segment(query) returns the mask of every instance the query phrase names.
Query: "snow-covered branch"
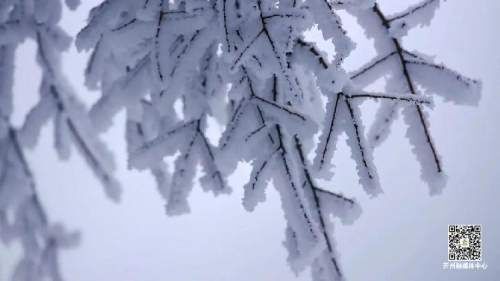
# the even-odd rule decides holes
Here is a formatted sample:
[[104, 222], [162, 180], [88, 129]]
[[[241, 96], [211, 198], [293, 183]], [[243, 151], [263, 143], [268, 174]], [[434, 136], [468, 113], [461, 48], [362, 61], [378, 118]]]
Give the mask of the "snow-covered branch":
[[[67, 232], [62, 224], [52, 222], [40, 199], [35, 177], [25, 157], [26, 148], [32, 148], [37, 142], [42, 127], [52, 119], [54, 123], [54, 146], [60, 158], [65, 159], [69, 157], [71, 146], [75, 146], [102, 183], [108, 196], [115, 200], [119, 199], [119, 185], [113, 177], [113, 166], [112, 157], [93, 130], [88, 119], [86, 110], [73, 93], [60, 69], [60, 61], [61, 53], [68, 48], [71, 40], [58, 24], [63, 7], [60, 0], [42, 1], [18, 1], [11, 0], [0, 3], [0, 119], [0, 224], [0, 235], [4, 242], [19, 241], [22, 246], [22, 254], [12, 276], [13, 280], [63, 280], [59, 267], [59, 249], [74, 246], [78, 241], [78, 233]], [[42, 71], [38, 102], [28, 113], [21, 128], [17, 128], [11, 124], [15, 51], [26, 40], [33, 40], [37, 47], [37, 61]], [[72, 9], [78, 5], [78, 1], [67, 1], [67, 6]]]
[[[420, 95], [419, 86], [425, 89], [427, 93], [435, 93], [444, 96], [446, 100], [464, 104], [476, 104], [479, 98], [480, 85], [477, 81], [465, 77], [441, 65], [434, 64], [431, 59], [424, 55], [418, 55], [406, 50], [398, 37], [406, 35], [407, 30], [419, 24], [429, 23], [435, 11], [439, 6], [439, 0], [426, 0], [390, 17], [386, 16], [376, 3], [371, 9], [349, 9], [366, 31], [367, 36], [374, 38], [378, 56], [361, 68], [351, 74], [351, 79], [361, 87], [365, 87], [384, 75], [392, 76], [388, 81], [388, 88], [402, 88], [405, 92], [416, 96]], [[413, 147], [414, 152], [421, 163], [422, 171], [422, 179], [428, 183], [431, 189], [431, 193], [439, 193], [444, 186], [445, 180], [443, 165], [430, 131], [429, 124], [421, 104], [417, 103], [412, 107], [406, 107], [403, 112], [408, 128], [407, 135]], [[375, 122], [368, 135], [369, 140], [374, 146], [382, 142], [388, 135], [390, 126], [397, 115], [399, 105], [395, 103], [391, 105], [382, 105], [377, 113]]]
[[[361, 186], [372, 197], [382, 192], [371, 149], [388, 135], [390, 126], [401, 107], [408, 127], [407, 135], [422, 166], [422, 175], [435, 194], [442, 187], [443, 165], [431, 135], [425, 107], [433, 108], [432, 100], [423, 94], [435, 93], [458, 104], [474, 104], [478, 102], [480, 84], [418, 53], [407, 51], [399, 38], [416, 25], [428, 24], [439, 4], [439, 0], [425, 0], [393, 16], [386, 16], [375, 1], [352, 0], [342, 1], [320, 0], [105, 0], [91, 10], [87, 24], [76, 37], [77, 49], [91, 51], [85, 71], [86, 86], [101, 91], [101, 96], [88, 112], [76, 98], [60, 69], [60, 53], [68, 47], [70, 40], [58, 25], [62, 6], [59, 0], [37, 1], [8, 1], [0, 6], [0, 142], [0, 192], [12, 196], [0, 202], [0, 218], [2, 235], [10, 234], [20, 224], [25, 229], [12, 236], [27, 240], [44, 233], [42, 245], [26, 246], [20, 271], [26, 281], [35, 272], [47, 267], [53, 280], [60, 280], [57, 265], [57, 248], [66, 240], [48, 230], [51, 226], [37, 196], [35, 181], [23, 154], [24, 149], [35, 145], [42, 126], [50, 120], [54, 121], [54, 143], [60, 158], [68, 158], [72, 144], [76, 147], [103, 185], [107, 194], [114, 200], [119, 199], [119, 186], [113, 176], [113, 163], [97, 133], [110, 128], [114, 115], [123, 110], [126, 114], [126, 138], [129, 168], [149, 171], [155, 179], [169, 216], [189, 212], [189, 196], [201, 167], [200, 186], [215, 195], [231, 193], [226, 179], [242, 160], [253, 164], [250, 177], [244, 186], [243, 206], [250, 211], [265, 200], [265, 189], [270, 182], [280, 194], [287, 225], [285, 243], [293, 271], [299, 272], [310, 266], [315, 281], [345, 280], [335, 248], [331, 223], [336, 216], [343, 223], [350, 223], [360, 215], [360, 208], [355, 200], [317, 185], [316, 178], [332, 179], [334, 169], [333, 158], [339, 136], [345, 133]], [[14, 128], [10, 122], [12, 97], [13, 55], [17, 47], [27, 37], [37, 43], [37, 57], [42, 73], [39, 102], [28, 113], [22, 128]], [[346, 10], [355, 16], [374, 42], [378, 54], [357, 70], [347, 74], [342, 63], [355, 47], [339, 15], [338, 10]], [[379, 101], [380, 105], [373, 128], [366, 135], [359, 105], [365, 100]], [[303, 34], [316, 26], [326, 41], [333, 43], [332, 60]], [[386, 80], [386, 92], [367, 92], [365, 88], [383, 76]], [[7, 219], [10, 212], [20, 213], [12, 227]], [[70, 9], [77, 6], [78, 0], [66, 0]], [[213, 128], [221, 129], [221, 136], [215, 136]]]
[[[345, 133], [362, 187], [372, 196], [381, 192], [371, 150], [373, 139], [380, 140], [380, 132], [366, 139], [358, 104], [367, 99], [381, 101], [381, 108], [395, 116], [398, 107], [404, 107], [415, 119], [406, 121], [414, 127], [414, 140], [423, 139], [423, 150], [417, 153], [422, 160], [429, 149], [435, 171], [442, 173], [442, 166], [430, 134], [423, 107], [432, 105], [431, 100], [419, 94], [416, 86], [419, 67], [445, 71], [449, 77], [454, 73], [404, 49], [392, 30], [404, 21], [407, 29], [421, 23], [421, 15], [432, 15], [438, 1], [425, 1], [389, 18], [371, 1], [347, 1], [241, 0], [127, 1], [107, 0], [91, 11], [88, 24], [79, 34], [77, 41], [79, 48], [92, 50], [86, 74], [88, 85], [101, 88], [102, 96], [91, 111], [93, 122], [104, 130], [116, 112], [125, 107], [128, 118], [129, 165], [134, 168], [155, 170], [163, 166], [161, 179], [169, 179], [169, 184], [162, 183], [161, 194], [166, 198], [168, 214], [179, 214], [189, 210], [187, 202], [198, 164], [203, 168], [202, 186], [216, 194], [229, 192], [223, 181], [233, 172], [239, 161], [252, 162], [252, 169], [249, 180], [245, 185], [243, 204], [250, 211], [265, 199], [265, 188], [271, 180], [281, 196], [287, 221], [287, 245], [291, 265], [297, 272], [312, 264], [314, 280], [342, 280], [343, 276], [335, 253], [329, 226], [330, 214], [352, 221], [347, 214], [358, 209], [354, 201], [317, 186], [314, 179], [319, 176], [331, 179], [333, 154], [339, 134]], [[369, 36], [376, 36], [378, 56], [357, 71], [349, 74], [342, 69], [342, 63], [354, 46], [336, 12], [342, 8], [356, 15], [369, 31]], [[375, 93], [360, 90], [385, 74], [389, 68], [389, 73], [400, 73], [407, 90], [401, 92]], [[332, 62], [314, 43], [306, 40], [302, 33], [315, 25], [335, 45], [335, 56]], [[207, 135], [208, 120], [215, 120], [225, 129], [215, 145]], [[172, 177], [165, 175], [164, 162], [166, 156], [175, 158]], [[474, 85], [473, 81], [459, 75], [457, 79], [461, 86]], [[310, 166], [306, 155], [314, 149], [314, 160]], [[320, 140], [316, 146], [312, 137], [319, 132]], [[430, 81], [422, 73], [419, 81]]]

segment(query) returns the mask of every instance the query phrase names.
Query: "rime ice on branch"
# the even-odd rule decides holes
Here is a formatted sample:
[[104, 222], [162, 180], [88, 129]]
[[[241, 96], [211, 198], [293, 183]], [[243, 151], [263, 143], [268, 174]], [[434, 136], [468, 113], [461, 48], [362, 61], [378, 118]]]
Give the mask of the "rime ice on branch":
[[[25, 156], [25, 150], [34, 146], [38, 139], [42, 126], [52, 119], [54, 123], [54, 146], [61, 159], [69, 157], [71, 146], [75, 146], [104, 185], [106, 191], [111, 198], [118, 199], [119, 191], [118, 185], [112, 175], [113, 164], [111, 156], [97, 137], [87, 117], [86, 110], [75, 97], [61, 72], [59, 63], [61, 52], [68, 48], [71, 40], [58, 25], [61, 16], [62, 6], [59, 0], [41, 1], [19, 1], [7, 0], [0, 3], [0, 237], [5, 244], [15, 240], [19, 241], [22, 247], [22, 256], [13, 273], [12, 280], [62, 280], [58, 262], [59, 249], [73, 246], [78, 242], [79, 234], [75, 232], [67, 232], [61, 224], [51, 222], [43, 206], [37, 191], [36, 181]], [[10, 121], [13, 110], [12, 106], [14, 61], [16, 48], [27, 39], [33, 40], [37, 47], [37, 61], [42, 71], [39, 102], [29, 111], [21, 128], [14, 127]], [[66, 1], [71, 8], [75, 8], [79, 1]]]
[[[386, 86], [388, 90], [396, 89], [402, 93], [417, 96], [422, 94], [422, 90], [428, 94], [437, 94], [443, 96], [446, 101], [450, 101], [460, 104], [477, 104], [481, 87], [479, 82], [465, 77], [442, 65], [434, 63], [431, 57], [405, 49], [399, 37], [406, 35], [408, 30], [416, 26], [428, 24], [439, 6], [439, 0], [425, 0], [401, 12], [391, 16], [386, 16], [376, 3], [371, 9], [348, 9], [349, 12], [357, 18], [358, 22], [365, 30], [366, 35], [374, 39], [377, 52], [377, 56], [371, 61], [351, 75], [352, 82], [362, 87], [366, 86], [382, 76], [388, 75]], [[421, 165], [421, 177], [429, 185], [431, 194], [440, 193], [445, 184], [446, 179], [441, 159], [437, 152], [437, 148], [431, 136], [427, 115], [421, 105], [416, 104], [403, 110], [404, 119], [408, 126], [407, 134], [415, 154]], [[377, 113], [375, 122], [368, 135], [369, 142], [376, 146], [382, 142], [390, 132], [390, 126], [398, 114], [399, 108], [397, 104], [383, 104]]]
[[[124, 108], [127, 113], [127, 138], [130, 168], [149, 169], [157, 180], [159, 192], [165, 198], [167, 214], [180, 214], [189, 211], [187, 199], [193, 185], [198, 166], [202, 166], [201, 186], [217, 195], [231, 191], [224, 181], [234, 170], [239, 160], [252, 162], [252, 171], [244, 192], [243, 205], [249, 211], [265, 199], [265, 189], [270, 180], [280, 194], [287, 223], [286, 241], [291, 267], [298, 272], [311, 265], [314, 280], [344, 280], [332, 238], [331, 216], [339, 216], [342, 222], [349, 223], [359, 215], [359, 206], [353, 200], [318, 186], [315, 181], [316, 177], [332, 178], [332, 160], [339, 134], [345, 133], [356, 165], [360, 183], [367, 193], [374, 196], [381, 192], [372, 154], [372, 146], [387, 136], [389, 125], [402, 107], [409, 127], [408, 134], [418, 159], [422, 162], [424, 178], [436, 192], [440, 189], [430, 177], [442, 174], [442, 165], [431, 137], [423, 108], [431, 104], [430, 99], [422, 95], [417, 84], [428, 93], [436, 93], [459, 103], [476, 102], [478, 96], [472, 92], [478, 83], [432, 62], [428, 57], [403, 49], [399, 38], [412, 27], [428, 23], [440, 1], [431, 0], [420, 3], [390, 17], [385, 16], [373, 1], [287, 0], [144, 0], [108, 0], [91, 10], [87, 26], [78, 34], [77, 48], [92, 51], [86, 70], [86, 85], [101, 90], [102, 96], [90, 111], [94, 125], [103, 130], [110, 126], [113, 115]], [[369, 36], [374, 37], [378, 56], [358, 71], [348, 74], [342, 68], [342, 62], [354, 47], [336, 12], [343, 8], [357, 17]], [[375, 125], [366, 139], [358, 104], [367, 99], [383, 101]], [[334, 61], [330, 61], [315, 45], [304, 38], [303, 33], [316, 24], [326, 40], [332, 40], [335, 47]], [[387, 93], [372, 93], [361, 90], [386, 73], [392, 75]], [[207, 138], [207, 123], [214, 118], [225, 130], [216, 145]], [[165, 157], [175, 158], [172, 176], [167, 171]], [[319, 132], [321, 140], [316, 145], [312, 137]], [[312, 149], [315, 155], [312, 161], [307, 157]], [[432, 77], [438, 77], [448, 83], [439, 83]]]
[[[405, 49], [400, 40], [412, 27], [428, 24], [439, 4], [439, 0], [426, 0], [392, 16], [386, 16], [374, 1], [286, 0], [106, 0], [91, 10], [87, 25], [79, 33], [75, 43], [79, 49], [92, 51], [85, 72], [87, 86], [101, 90], [102, 95], [90, 110], [90, 119], [67, 85], [59, 68], [60, 53], [68, 46], [69, 40], [58, 24], [62, 7], [58, 0], [36, 1], [7, 1], [0, 3], [0, 114], [0, 160], [0, 221], [2, 238], [22, 238], [25, 254], [16, 276], [22, 280], [35, 280], [40, 272], [47, 273], [54, 280], [60, 280], [57, 264], [57, 248], [69, 241], [58, 227], [50, 227], [36, 192], [35, 182], [22, 150], [36, 143], [42, 125], [53, 118], [55, 146], [60, 157], [67, 158], [72, 144], [77, 147], [113, 199], [118, 199], [119, 189], [112, 175], [113, 166], [103, 145], [92, 130], [104, 131], [112, 125], [113, 116], [121, 110], [127, 111], [126, 136], [130, 168], [149, 170], [156, 179], [159, 192], [166, 202], [166, 214], [178, 215], [189, 211], [188, 197], [201, 166], [200, 182], [203, 189], [217, 195], [231, 192], [226, 180], [240, 161], [252, 162], [252, 169], [249, 180], [244, 186], [243, 206], [250, 211], [265, 199], [265, 189], [271, 181], [280, 195], [287, 224], [285, 242], [291, 267], [297, 273], [310, 266], [314, 281], [344, 280], [333, 240], [332, 217], [338, 217], [342, 223], [350, 223], [360, 215], [360, 208], [355, 200], [318, 185], [317, 178], [331, 179], [333, 175], [333, 158], [339, 136], [345, 132], [362, 188], [372, 197], [381, 192], [372, 153], [373, 147], [387, 137], [391, 124], [402, 107], [411, 145], [422, 166], [422, 176], [434, 193], [439, 192], [444, 182], [443, 166], [431, 136], [425, 108], [433, 104], [426, 94], [434, 93], [459, 104], [474, 104], [478, 102], [480, 84], [436, 63], [430, 57]], [[22, 128], [14, 128], [10, 123], [11, 108], [13, 56], [15, 49], [26, 38], [33, 38], [38, 45], [37, 59], [43, 71], [39, 102], [29, 113]], [[353, 14], [373, 39], [378, 55], [354, 73], [345, 73], [342, 63], [355, 46], [337, 13], [342, 8]], [[324, 37], [335, 45], [333, 61], [303, 36], [304, 32], [316, 25]], [[382, 101], [374, 125], [366, 135], [359, 104], [367, 99]], [[387, 88], [385, 93], [366, 92], [365, 88], [380, 77], [385, 77]], [[209, 125], [214, 119], [225, 131], [216, 142], [209, 135]], [[70, 8], [76, 8], [77, 0], [66, 0]], [[318, 144], [313, 141], [316, 134], [320, 135]], [[174, 168], [170, 175], [167, 164]]]

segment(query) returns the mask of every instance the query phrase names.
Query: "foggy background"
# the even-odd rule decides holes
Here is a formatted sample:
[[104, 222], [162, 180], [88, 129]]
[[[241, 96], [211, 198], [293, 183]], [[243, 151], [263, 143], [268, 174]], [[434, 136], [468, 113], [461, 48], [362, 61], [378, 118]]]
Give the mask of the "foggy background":
[[[470, 77], [483, 80], [482, 97], [478, 107], [457, 106], [434, 96], [435, 108], [430, 113], [431, 131], [449, 179], [443, 194], [432, 197], [428, 195], [428, 188], [419, 178], [420, 168], [404, 135], [406, 128], [401, 119], [394, 124], [391, 135], [374, 153], [384, 193], [370, 200], [358, 184], [354, 166], [348, 147], [340, 140], [335, 157], [336, 173], [330, 187], [357, 198], [363, 210], [361, 217], [351, 226], [343, 226], [337, 220], [334, 239], [346, 279], [350, 281], [407, 280], [497, 280], [500, 273], [500, 220], [498, 207], [500, 202], [500, 128], [498, 121], [500, 114], [500, 18], [500, 1], [492, 0], [467, 1], [455, 0], [442, 3], [429, 27], [413, 29], [403, 40], [403, 45], [408, 49], [436, 56], [436, 60]], [[270, 185], [267, 191], [268, 199], [250, 214], [241, 207], [242, 187], [248, 176], [247, 168], [229, 178], [234, 193], [216, 198], [196, 186], [189, 200], [192, 213], [178, 217], [167, 217], [151, 174], [127, 171], [124, 135], [124, 112], [115, 117], [115, 126], [102, 137], [115, 154], [117, 174], [124, 191], [122, 203], [116, 205], [106, 198], [99, 183], [75, 150], [68, 162], [59, 162], [53, 148], [52, 124], [44, 127], [39, 145], [34, 151], [25, 151], [37, 181], [40, 196], [52, 222], [59, 221], [82, 232], [81, 245], [74, 250], [61, 251], [61, 269], [67, 281], [95, 281], [105, 280], [138, 281], [173, 280], [186, 281], [244, 281], [311, 280], [308, 270], [296, 277], [286, 263], [287, 252], [283, 246], [285, 223], [278, 195]], [[482, 224], [483, 260], [489, 267], [485, 270], [444, 270], [441, 265], [447, 261], [447, 224]], [[35, 64], [35, 45], [28, 40], [16, 54], [15, 107], [14, 124], [21, 124], [25, 113], [38, 99], [39, 70]], [[88, 54], [77, 52], [73, 47], [63, 58], [65, 72], [80, 97], [89, 105], [99, 96], [97, 92], [88, 91], [83, 85], [83, 72]], [[353, 19], [342, 13], [348, 33], [358, 45], [352, 56], [346, 62], [347, 69], [355, 68], [375, 55], [373, 48]], [[76, 12], [65, 11], [61, 25], [73, 36], [84, 26], [88, 10], [101, 1], [85, 0]], [[19, 254], [19, 245], [13, 244], [8, 246], [0, 245], [0, 280], [7, 280]], [[415, 0], [385, 0], [379, 3], [386, 14], [404, 9]], [[374, 112], [368, 107], [365, 120], [369, 121]]]

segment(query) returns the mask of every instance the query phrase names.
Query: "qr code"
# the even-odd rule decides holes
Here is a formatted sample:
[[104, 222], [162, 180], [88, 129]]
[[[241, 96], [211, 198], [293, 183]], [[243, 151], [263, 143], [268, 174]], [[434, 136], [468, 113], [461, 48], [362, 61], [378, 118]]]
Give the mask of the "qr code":
[[481, 225], [448, 225], [448, 261], [481, 261]]

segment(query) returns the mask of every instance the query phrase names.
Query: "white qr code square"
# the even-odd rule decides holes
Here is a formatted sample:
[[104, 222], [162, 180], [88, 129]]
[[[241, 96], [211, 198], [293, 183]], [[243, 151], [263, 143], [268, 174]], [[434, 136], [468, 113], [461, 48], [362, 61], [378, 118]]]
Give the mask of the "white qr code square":
[[448, 225], [448, 261], [480, 261], [482, 253], [481, 252], [481, 225]]

